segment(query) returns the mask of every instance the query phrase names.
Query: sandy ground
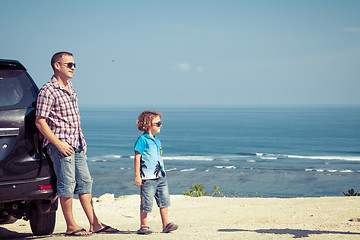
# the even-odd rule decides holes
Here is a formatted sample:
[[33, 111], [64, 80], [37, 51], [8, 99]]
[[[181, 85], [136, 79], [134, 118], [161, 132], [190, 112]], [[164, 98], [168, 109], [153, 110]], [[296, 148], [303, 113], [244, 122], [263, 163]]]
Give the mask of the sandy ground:
[[[101, 221], [119, 229], [119, 233], [109, 234], [95, 234], [85, 237], [64, 237], [66, 226], [60, 208], [57, 213], [57, 221], [54, 234], [46, 236], [32, 236], [29, 222], [20, 220], [10, 225], [1, 225], [0, 230], [0, 239], [98, 239], [102, 240], [127, 239], [238, 239], [291, 239], [295, 238], [314, 239], [360, 239], [360, 222], [351, 220], [360, 217], [360, 197], [335, 197], [282, 199], [274, 198], [222, 198], [202, 197], [196, 198], [178, 195], [171, 196], [172, 205], [169, 209], [169, 219], [179, 225], [179, 230], [167, 234], [161, 233], [161, 222], [158, 209], [155, 205], [152, 214], [149, 213], [148, 224], [155, 233], [145, 236], [136, 235], [136, 231], [139, 227], [139, 195], [125, 196], [114, 199], [109, 195], [100, 197], [100, 202], [94, 202], [96, 213]], [[88, 228], [88, 223], [78, 200], [74, 200], [74, 207], [75, 216], [79, 225]]]

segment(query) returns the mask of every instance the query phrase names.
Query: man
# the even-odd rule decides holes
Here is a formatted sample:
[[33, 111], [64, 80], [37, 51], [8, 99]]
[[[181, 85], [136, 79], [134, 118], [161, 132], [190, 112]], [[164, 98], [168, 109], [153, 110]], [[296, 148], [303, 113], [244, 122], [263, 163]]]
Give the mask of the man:
[[[54, 75], [51, 80], [44, 85], [41, 89], [38, 97], [36, 115], [36, 125], [45, 138], [43, 144], [54, 164], [54, 168], [57, 178], [57, 191], [65, 220], [67, 225], [66, 235], [75, 236], [91, 235], [92, 233], [105, 232], [116, 232], [118, 230], [102, 224], [97, 218], [92, 203], [92, 179], [88, 168], [85, 154], [87, 149], [85, 139], [81, 128], [77, 97], [76, 93], [69, 79], [73, 77], [75, 66], [73, 55], [68, 52], [59, 52], [54, 54], [51, 60], [51, 65], [54, 71]], [[76, 224], [73, 214], [72, 206], [73, 194], [78, 194], [81, 204], [90, 224], [90, 229], [88, 231]]]

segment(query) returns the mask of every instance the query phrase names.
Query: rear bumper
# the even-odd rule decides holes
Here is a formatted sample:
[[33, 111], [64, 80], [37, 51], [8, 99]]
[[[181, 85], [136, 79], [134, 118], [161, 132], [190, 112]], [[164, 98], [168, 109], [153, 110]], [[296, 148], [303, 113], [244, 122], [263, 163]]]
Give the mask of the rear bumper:
[[[5, 182], [0, 183], [0, 203], [18, 201], [38, 200], [47, 199], [52, 199], [56, 198], [56, 192], [54, 188], [55, 187], [52, 183], [52, 177], [48, 176], [46, 177], [42, 177], [34, 179], [30, 179], [21, 181], [17, 181]], [[46, 189], [40, 190], [39, 186], [48, 186], [52, 184], [52, 189]]]

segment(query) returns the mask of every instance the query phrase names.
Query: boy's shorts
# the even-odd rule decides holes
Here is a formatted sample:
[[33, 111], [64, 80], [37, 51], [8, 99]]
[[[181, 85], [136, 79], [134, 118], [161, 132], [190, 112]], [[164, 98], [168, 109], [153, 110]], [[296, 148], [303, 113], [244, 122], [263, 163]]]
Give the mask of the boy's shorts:
[[169, 195], [167, 179], [166, 177], [159, 177], [161, 178], [155, 179], [143, 180], [140, 189], [141, 204], [140, 205], [140, 211], [150, 213], [152, 210], [154, 197], [155, 197], [157, 204], [159, 208], [166, 208], [170, 206], [170, 195]]
[[83, 146], [82, 148], [81, 144], [78, 149], [74, 149], [74, 154], [67, 157], [60, 152], [52, 143], [47, 145], [47, 151], [49, 155], [53, 162], [54, 168], [55, 173], [57, 178], [57, 196], [63, 197], [72, 198], [74, 194], [80, 194], [91, 193], [92, 189], [92, 179], [88, 167], [87, 162], [87, 158], [84, 154]]

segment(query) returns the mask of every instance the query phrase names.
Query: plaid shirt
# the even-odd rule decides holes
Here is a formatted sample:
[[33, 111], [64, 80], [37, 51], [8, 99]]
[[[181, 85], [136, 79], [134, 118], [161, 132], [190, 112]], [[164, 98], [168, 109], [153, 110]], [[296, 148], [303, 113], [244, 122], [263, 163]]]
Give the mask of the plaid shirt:
[[[53, 75], [52, 79], [41, 88], [38, 96], [36, 114], [38, 116], [45, 117], [47, 123], [52, 131], [61, 141], [65, 141], [74, 148], [79, 148], [79, 141], [81, 140], [83, 146], [86, 146], [85, 139], [81, 129], [80, 116], [78, 106], [77, 95], [70, 81], [66, 81], [69, 87], [69, 92], [64, 89], [57, 81]], [[45, 137], [43, 145], [44, 147], [50, 143]]]

